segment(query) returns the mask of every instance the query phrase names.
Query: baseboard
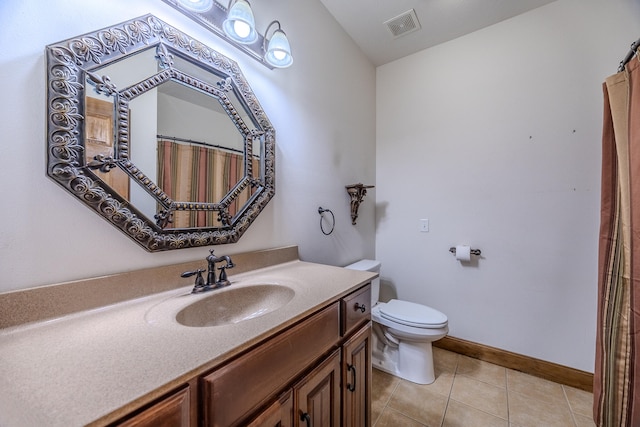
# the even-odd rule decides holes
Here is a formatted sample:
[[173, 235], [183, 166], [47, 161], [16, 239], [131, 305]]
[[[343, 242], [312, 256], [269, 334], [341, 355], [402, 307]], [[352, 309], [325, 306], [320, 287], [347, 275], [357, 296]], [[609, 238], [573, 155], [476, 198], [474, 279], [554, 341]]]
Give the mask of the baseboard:
[[519, 354], [453, 337], [447, 336], [433, 343], [433, 346], [515, 370], [576, 388], [591, 392], [593, 388], [593, 374], [583, 371]]

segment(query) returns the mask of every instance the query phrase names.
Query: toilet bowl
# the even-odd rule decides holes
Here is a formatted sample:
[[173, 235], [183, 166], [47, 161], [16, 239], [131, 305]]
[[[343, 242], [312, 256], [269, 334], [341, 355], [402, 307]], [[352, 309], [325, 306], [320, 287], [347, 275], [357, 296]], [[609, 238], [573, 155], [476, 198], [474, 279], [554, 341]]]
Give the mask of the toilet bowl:
[[[375, 278], [371, 284], [371, 314], [373, 323], [372, 346], [372, 366], [378, 369], [419, 384], [431, 384], [435, 379], [432, 349], [432, 342], [442, 338], [448, 333], [448, 319], [444, 314], [428, 306], [411, 302], [393, 299], [385, 303], [379, 302], [380, 278]], [[381, 262], [373, 260], [362, 260], [344, 267], [349, 269], [376, 272], [380, 272]]]

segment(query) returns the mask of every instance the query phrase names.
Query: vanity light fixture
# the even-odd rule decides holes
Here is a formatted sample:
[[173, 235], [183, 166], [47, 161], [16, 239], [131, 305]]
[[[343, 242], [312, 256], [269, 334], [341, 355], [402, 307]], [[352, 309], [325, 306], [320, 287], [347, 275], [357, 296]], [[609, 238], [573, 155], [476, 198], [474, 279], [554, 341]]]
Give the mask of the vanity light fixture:
[[249, 0], [229, 0], [227, 7], [215, 0], [162, 0], [213, 32], [270, 69], [288, 67], [292, 64], [293, 60], [289, 41], [278, 20], [272, 21], [267, 27], [263, 37], [256, 29], [255, 21]]
[[[290, 45], [286, 35], [282, 29], [279, 21], [273, 20], [266, 29], [263, 45], [263, 49], [265, 53], [264, 58], [268, 63], [277, 68], [285, 68], [290, 66], [293, 61]], [[270, 28], [277, 23], [278, 28], [272, 34], [271, 39], [267, 39]]]
[[179, 4], [190, 11], [200, 13], [206, 12], [210, 10], [213, 6], [213, 0], [176, 0]]

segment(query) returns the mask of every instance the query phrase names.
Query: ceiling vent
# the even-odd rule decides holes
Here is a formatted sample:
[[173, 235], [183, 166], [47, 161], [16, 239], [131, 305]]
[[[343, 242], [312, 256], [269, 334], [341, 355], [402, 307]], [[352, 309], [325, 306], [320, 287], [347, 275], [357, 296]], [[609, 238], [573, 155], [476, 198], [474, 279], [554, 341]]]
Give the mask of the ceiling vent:
[[412, 9], [406, 12], [405, 12], [398, 16], [384, 22], [387, 28], [393, 36], [395, 38], [397, 38], [418, 30], [421, 28], [421, 27], [414, 9]]

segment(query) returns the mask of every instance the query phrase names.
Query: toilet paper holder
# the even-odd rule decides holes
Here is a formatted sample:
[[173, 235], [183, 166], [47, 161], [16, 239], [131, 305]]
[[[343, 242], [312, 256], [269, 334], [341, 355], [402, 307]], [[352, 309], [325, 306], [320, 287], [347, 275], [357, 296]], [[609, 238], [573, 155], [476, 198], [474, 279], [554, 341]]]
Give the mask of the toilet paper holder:
[[[470, 253], [473, 255], [480, 256], [481, 254], [481, 250], [479, 249], [470, 249]], [[456, 247], [452, 247], [449, 249], [449, 253], [450, 251], [454, 256], [456, 253]]]

